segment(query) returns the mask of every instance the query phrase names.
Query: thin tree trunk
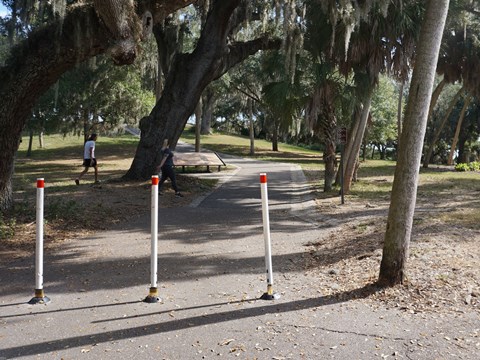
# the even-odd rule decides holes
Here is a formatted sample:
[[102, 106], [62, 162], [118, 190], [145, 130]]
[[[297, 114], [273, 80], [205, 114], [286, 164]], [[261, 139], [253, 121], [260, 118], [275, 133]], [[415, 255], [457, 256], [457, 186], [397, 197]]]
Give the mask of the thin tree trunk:
[[349, 158], [352, 152], [354, 142], [358, 132], [361, 121], [362, 112], [360, 108], [357, 108], [354, 114], [353, 115], [354, 120], [350, 130], [348, 134], [347, 145], [346, 143], [345, 154], [345, 159]]
[[325, 139], [324, 143], [325, 147], [324, 154], [325, 171], [324, 182], [324, 192], [328, 192], [332, 190], [336, 174], [336, 150], [338, 130], [337, 127], [337, 120], [335, 111], [334, 96], [334, 88], [330, 82], [326, 82], [323, 87], [320, 98], [321, 102], [321, 109], [320, 113], [323, 121], [320, 121], [322, 131]]
[[441, 133], [443, 130], [461, 94], [464, 90], [463, 86], [456, 94], [452, 100], [447, 111], [440, 124], [435, 131], [429, 147], [424, 157], [423, 167], [427, 169], [432, 157], [436, 143], [437, 143]]
[[466, 148], [466, 143], [468, 140], [468, 135], [466, 131], [465, 127], [463, 127], [459, 137], [458, 146], [458, 155], [459, 163], [468, 163], [470, 162], [469, 157], [470, 159], [469, 150], [467, 146]]
[[419, 171], [423, 143], [428, 117], [429, 104], [432, 98], [432, 92], [441, 41], [449, 6], [449, 0], [428, 0], [425, 17], [421, 31], [407, 105], [398, 158], [394, 178], [381, 264], [378, 283], [384, 286], [392, 286], [404, 282], [406, 274], [406, 264], [409, 253], [409, 246], [413, 222], [413, 218], [416, 200]]
[[440, 95], [444, 88], [446, 84], [446, 80], [443, 78], [438, 84], [432, 94], [432, 98], [430, 102], [428, 115], [428, 119], [430, 119], [434, 108], [438, 100]]
[[352, 146], [348, 157], [346, 162], [344, 180], [344, 192], [347, 193], [350, 191], [354, 175], [356, 163], [358, 160], [360, 149], [365, 131], [369, 114], [373, 91], [373, 87], [371, 87], [364, 102], [356, 134], [351, 146]]
[[249, 118], [249, 128], [250, 148], [249, 153], [250, 157], [255, 155], [254, 138], [254, 129], [253, 110], [253, 101], [250, 97], [247, 101], [248, 106]]
[[86, 142], [89, 136], [89, 126], [88, 121], [89, 113], [88, 109], [85, 109], [83, 112], [83, 127], [84, 143]]
[[[330, 113], [329, 112], [330, 118], [327, 123], [327, 127], [324, 131], [325, 139], [325, 149], [323, 157], [325, 166], [324, 192], [328, 192], [332, 190], [332, 186], [334, 182], [336, 173], [335, 167], [336, 159], [336, 141], [335, 137], [337, 125], [337, 122], [335, 116], [331, 116], [334, 112]], [[327, 113], [324, 114], [327, 115]]]
[[216, 96], [215, 91], [208, 87], [204, 92], [202, 101], [203, 105], [202, 117], [201, 134], [204, 135], [212, 134], [211, 127], [213, 115], [213, 111], [216, 100]]
[[44, 131], [42, 130], [40, 130], [38, 135], [39, 137], [39, 148], [42, 149], [44, 148]]
[[195, 120], [196, 118], [195, 127], [195, 152], [200, 152], [201, 133], [201, 129], [202, 109], [202, 103], [201, 96], [200, 98], [195, 109]]
[[[360, 121], [361, 111], [358, 110], [360, 109], [356, 109], [352, 115], [353, 121], [350, 129], [347, 133], [347, 141], [345, 145], [344, 146], [344, 165], [349, 157], [352, 150], [353, 143], [355, 138], [355, 134], [357, 133]], [[337, 173], [335, 181], [335, 185], [339, 185], [340, 183], [340, 171], [337, 171]], [[343, 176], [345, 175], [345, 165], [344, 167]]]
[[273, 151], [277, 152], [279, 148], [278, 147], [278, 122], [279, 121], [275, 120], [273, 122], [272, 142], [272, 151]]
[[34, 134], [33, 129], [30, 128], [29, 131], [29, 140], [28, 147], [26, 155], [27, 157], [31, 157], [32, 152], [33, 140]]
[[466, 99], [465, 100], [464, 105], [459, 116], [459, 118], [456, 129], [449, 155], [447, 162], [447, 165], [452, 165], [453, 163], [453, 159], [460, 133], [460, 132], [466, 112], [470, 104], [472, 97], [473, 96], [467, 95]]

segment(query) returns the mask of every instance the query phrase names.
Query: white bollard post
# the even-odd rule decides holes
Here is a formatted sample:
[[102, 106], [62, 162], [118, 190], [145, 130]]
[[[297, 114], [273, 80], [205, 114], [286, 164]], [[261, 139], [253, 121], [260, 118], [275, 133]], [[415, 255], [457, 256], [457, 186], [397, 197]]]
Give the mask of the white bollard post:
[[262, 209], [263, 229], [265, 245], [265, 261], [267, 277], [267, 292], [262, 295], [260, 299], [269, 300], [273, 300], [281, 297], [273, 292], [273, 276], [272, 265], [271, 244], [268, 203], [267, 178], [266, 173], [261, 173], [260, 176], [261, 191], [262, 205]]
[[152, 178], [151, 203], [151, 270], [150, 285], [149, 294], [144, 301], [148, 303], [156, 303], [161, 301], [158, 295], [157, 281], [158, 265], [158, 189], [159, 179], [158, 175], [153, 175]]
[[29, 304], [43, 304], [47, 303], [51, 300], [45, 296], [43, 289], [43, 241], [44, 219], [44, 178], [38, 178], [36, 184], [37, 188], [36, 199], [36, 245], [35, 272], [36, 276], [35, 281], [35, 295], [29, 302]]

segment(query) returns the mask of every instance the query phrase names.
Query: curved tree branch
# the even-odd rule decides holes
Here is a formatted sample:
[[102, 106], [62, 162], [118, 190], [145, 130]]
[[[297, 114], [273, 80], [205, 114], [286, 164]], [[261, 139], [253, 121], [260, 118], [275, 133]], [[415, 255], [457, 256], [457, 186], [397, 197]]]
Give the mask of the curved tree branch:
[[[100, 21], [92, 3], [86, 3], [82, 5], [71, 6], [64, 17], [34, 31], [13, 49], [4, 66], [0, 68], [0, 96], [2, 100], [0, 104], [0, 178], [0, 212], [13, 206], [12, 178], [14, 165], [14, 159], [20, 140], [22, 130], [37, 99], [52, 85], [57, 81], [62, 74], [84, 60], [107, 51], [115, 42], [111, 29], [107, 28], [104, 21]], [[145, 9], [150, 9], [155, 19], [161, 20], [168, 14], [194, 2], [193, 0], [157, 0], [143, 1], [139, 0], [137, 10], [140, 16]], [[118, 64], [131, 63], [135, 56], [130, 46], [119, 52], [112, 52]], [[108, 0], [114, 5], [117, 0]], [[101, 5], [105, 5], [106, 0], [102, 0]], [[140, 17], [131, 21], [139, 21]], [[129, 35], [122, 34], [121, 38]], [[105, 10], [98, 13], [105, 14]]]

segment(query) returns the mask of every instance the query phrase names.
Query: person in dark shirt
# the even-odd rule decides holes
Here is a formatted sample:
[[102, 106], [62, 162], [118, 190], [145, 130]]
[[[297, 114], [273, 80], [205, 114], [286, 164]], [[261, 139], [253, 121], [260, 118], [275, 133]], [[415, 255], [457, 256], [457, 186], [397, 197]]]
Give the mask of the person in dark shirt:
[[171, 182], [173, 188], [175, 192], [175, 196], [180, 197], [184, 197], [179, 191], [176, 181], [176, 177], [175, 172], [173, 166], [174, 166], [173, 159], [174, 154], [169, 148], [168, 139], [165, 139], [163, 145], [161, 149], [162, 158], [159, 166], [157, 167], [156, 171], [158, 174], [161, 170], [161, 174], [159, 184], [159, 194], [161, 189], [162, 184], [169, 178]]

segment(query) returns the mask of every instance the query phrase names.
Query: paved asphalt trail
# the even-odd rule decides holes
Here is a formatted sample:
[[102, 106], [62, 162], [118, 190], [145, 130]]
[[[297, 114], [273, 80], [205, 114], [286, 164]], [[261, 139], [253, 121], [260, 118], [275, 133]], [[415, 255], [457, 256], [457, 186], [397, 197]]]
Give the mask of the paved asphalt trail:
[[[225, 156], [224, 161], [238, 168], [230, 172], [221, 172], [222, 185], [203, 199], [192, 199], [190, 206], [159, 210], [159, 287], [162, 303], [148, 304], [142, 301], [148, 293], [149, 282], [150, 218], [146, 217], [91, 237], [67, 241], [59, 253], [45, 255], [45, 293], [53, 300], [47, 305], [28, 305], [34, 286], [34, 259], [16, 260], [0, 265], [0, 359], [235, 359], [370, 359], [375, 358], [446, 359], [451, 358], [474, 359], [475, 355], [456, 347], [449, 347], [444, 338], [454, 337], [460, 327], [467, 332], [475, 330], [476, 318], [450, 317], [432, 321], [395, 310], [372, 308], [357, 300], [344, 300], [322, 295], [315, 278], [304, 271], [305, 244], [319, 238], [325, 226], [317, 216], [300, 168], [291, 165], [239, 159]], [[282, 298], [274, 301], [257, 300], [266, 290], [264, 250], [259, 179], [260, 172], [268, 173], [274, 280], [274, 289]]]

